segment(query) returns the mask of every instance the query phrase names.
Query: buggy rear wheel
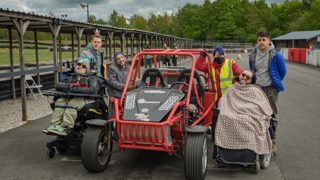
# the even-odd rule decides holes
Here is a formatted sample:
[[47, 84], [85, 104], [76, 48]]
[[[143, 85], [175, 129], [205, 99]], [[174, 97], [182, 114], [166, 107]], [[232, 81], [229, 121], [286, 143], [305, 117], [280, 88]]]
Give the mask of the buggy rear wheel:
[[188, 133], [187, 135], [185, 151], [185, 161], [184, 159], [185, 173], [186, 179], [191, 180], [203, 180], [205, 177], [207, 169], [208, 148], [206, 132], [204, 133]]
[[111, 135], [111, 130], [107, 128], [103, 127], [95, 126], [89, 126], [84, 134], [81, 146], [81, 153], [82, 163], [85, 168], [89, 171], [94, 172], [99, 172], [105, 170], [110, 160], [112, 151], [113, 143]]
[[264, 155], [260, 155], [260, 164], [262, 169], [265, 169], [269, 167], [271, 161], [271, 157], [272, 153]]

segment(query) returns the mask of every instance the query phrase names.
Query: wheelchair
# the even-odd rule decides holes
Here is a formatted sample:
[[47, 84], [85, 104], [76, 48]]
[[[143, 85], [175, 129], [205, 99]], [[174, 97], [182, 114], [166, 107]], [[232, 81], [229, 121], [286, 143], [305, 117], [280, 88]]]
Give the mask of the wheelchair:
[[[95, 102], [87, 104], [79, 111], [77, 111], [77, 118], [74, 127], [67, 130], [67, 136], [63, 136], [55, 135], [57, 137], [53, 140], [49, 141], [46, 145], [48, 149], [47, 154], [49, 158], [53, 158], [58, 150], [59, 153], [73, 152], [80, 155], [80, 148], [82, 140], [83, 135], [88, 127], [87, 121], [97, 119], [106, 121], [108, 114], [108, 107], [105, 101], [103, 96], [91, 96], [95, 101]], [[45, 95], [54, 95], [54, 99], [60, 97], [69, 98], [73, 98], [75, 95], [71, 93], [45, 92]], [[54, 101], [50, 105], [54, 111]], [[88, 95], [83, 95], [84, 97], [88, 97]], [[48, 133], [48, 135], [54, 135], [49, 133]], [[64, 108], [69, 108], [68, 106]], [[77, 96], [78, 97], [81, 95]]]

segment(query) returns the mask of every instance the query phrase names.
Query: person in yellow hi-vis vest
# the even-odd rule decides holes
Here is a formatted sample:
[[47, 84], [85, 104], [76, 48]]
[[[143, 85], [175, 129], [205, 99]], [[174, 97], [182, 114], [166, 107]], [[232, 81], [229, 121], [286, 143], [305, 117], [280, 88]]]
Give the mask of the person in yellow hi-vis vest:
[[227, 88], [231, 86], [233, 83], [234, 76], [239, 76], [242, 72], [243, 71], [241, 67], [237, 65], [236, 61], [234, 60], [230, 60], [226, 58], [224, 50], [221, 46], [218, 46], [214, 49], [213, 54], [213, 62], [211, 62], [211, 68], [206, 61], [206, 54], [202, 52], [196, 62], [196, 69], [203, 72], [208, 73], [209, 73], [209, 69], [212, 73], [214, 82], [215, 82], [216, 97], [215, 98], [216, 103], [218, 103], [223, 94], [226, 92]]

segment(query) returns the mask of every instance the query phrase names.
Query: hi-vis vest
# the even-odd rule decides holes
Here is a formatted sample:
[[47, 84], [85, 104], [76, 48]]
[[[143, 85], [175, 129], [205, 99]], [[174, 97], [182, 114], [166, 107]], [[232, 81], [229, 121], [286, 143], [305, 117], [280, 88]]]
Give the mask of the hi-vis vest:
[[[220, 75], [220, 84], [221, 94], [224, 95], [228, 87], [230, 87], [232, 85], [233, 77], [232, 65], [233, 61], [228, 60], [230, 59], [225, 59], [225, 61], [222, 67], [221, 66]], [[215, 101], [217, 101], [218, 97], [217, 81], [216, 78], [216, 72], [214, 68], [212, 68], [212, 73], [215, 84], [215, 88], [217, 91], [215, 97]]]

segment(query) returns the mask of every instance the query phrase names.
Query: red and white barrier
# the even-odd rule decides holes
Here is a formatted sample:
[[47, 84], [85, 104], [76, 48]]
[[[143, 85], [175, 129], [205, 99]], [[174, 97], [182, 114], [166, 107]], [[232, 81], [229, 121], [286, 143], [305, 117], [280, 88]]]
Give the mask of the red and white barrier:
[[303, 64], [307, 64], [315, 66], [320, 66], [320, 49], [314, 50], [307, 48], [281, 48], [280, 52], [283, 56], [285, 60], [292, 62], [300, 63]]

